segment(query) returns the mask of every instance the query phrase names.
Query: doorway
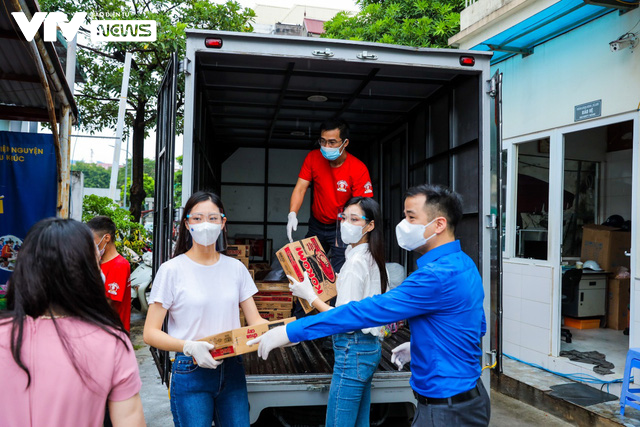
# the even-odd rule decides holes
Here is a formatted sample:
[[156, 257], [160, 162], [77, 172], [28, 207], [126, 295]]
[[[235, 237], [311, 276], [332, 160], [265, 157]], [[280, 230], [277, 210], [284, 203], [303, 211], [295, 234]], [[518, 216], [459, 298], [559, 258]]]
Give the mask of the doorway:
[[[630, 269], [632, 200], [633, 194], [633, 119], [600, 126], [564, 133], [562, 209], [562, 218], [560, 246], [561, 259], [560, 280], [563, 295], [559, 301], [561, 317], [559, 356], [564, 357], [594, 351], [604, 354], [607, 362], [613, 363], [610, 374], [599, 372], [606, 381], [623, 377], [626, 354], [629, 347], [629, 332], [631, 275]], [[584, 364], [575, 362], [577, 367], [586, 368]]]

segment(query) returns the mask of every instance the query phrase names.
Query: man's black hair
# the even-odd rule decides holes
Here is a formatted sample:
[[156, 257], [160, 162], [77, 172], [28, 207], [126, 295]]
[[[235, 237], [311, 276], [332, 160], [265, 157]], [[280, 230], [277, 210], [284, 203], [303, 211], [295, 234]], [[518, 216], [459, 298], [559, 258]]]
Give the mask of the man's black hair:
[[461, 219], [463, 214], [462, 207], [462, 200], [459, 194], [443, 186], [427, 184], [423, 184], [409, 188], [405, 194], [405, 198], [423, 195], [426, 197], [425, 208], [432, 208], [441, 215], [445, 217], [453, 232]]
[[106, 216], [96, 216], [87, 222], [87, 226], [96, 234], [102, 237], [106, 234], [111, 234], [111, 241], [115, 243], [116, 237], [115, 235], [116, 231], [116, 226], [112, 219]]
[[347, 122], [343, 120], [339, 119], [330, 119], [323, 122], [320, 126], [320, 134], [324, 131], [330, 131], [335, 129], [339, 129], [340, 133], [340, 138], [343, 140], [350, 138], [349, 126]]

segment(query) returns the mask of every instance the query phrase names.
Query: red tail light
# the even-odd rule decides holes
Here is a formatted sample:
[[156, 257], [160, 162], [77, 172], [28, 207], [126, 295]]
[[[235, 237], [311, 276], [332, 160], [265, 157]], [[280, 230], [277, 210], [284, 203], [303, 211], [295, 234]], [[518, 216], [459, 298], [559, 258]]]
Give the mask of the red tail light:
[[205, 46], [208, 48], [221, 48], [223, 43], [222, 39], [216, 38], [206, 38], [205, 41]]
[[475, 64], [475, 58], [470, 56], [461, 56], [460, 59], [460, 65], [465, 66], [474, 66]]

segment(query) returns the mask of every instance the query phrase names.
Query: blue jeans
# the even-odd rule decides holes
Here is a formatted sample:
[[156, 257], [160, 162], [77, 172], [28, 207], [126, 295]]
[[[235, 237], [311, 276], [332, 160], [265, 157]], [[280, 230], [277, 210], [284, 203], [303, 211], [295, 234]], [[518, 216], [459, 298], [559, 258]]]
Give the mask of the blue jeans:
[[378, 366], [381, 356], [381, 343], [378, 338], [370, 334], [365, 334], [359, 331], [349, 334], [337, 334], [333, 336], [335, 360], [332, 380], [329, 393], [326, 420], [326, 427], [343, 426], [369, 426], [369, 419], [371, 396], [371, 388], [372, 378]]
[[201, 368], [196, 365], [191, 357], [186, 356], [182, 353], [177, 353], [173, 364], [170, 391], [170, 401], [175, 427], [211, 427], [214, 420], [216, 427], [236, 426], [243, 427], [250, 426], [248, 397], [244, 367], [241, 356], [228, 358], [216, 369]]

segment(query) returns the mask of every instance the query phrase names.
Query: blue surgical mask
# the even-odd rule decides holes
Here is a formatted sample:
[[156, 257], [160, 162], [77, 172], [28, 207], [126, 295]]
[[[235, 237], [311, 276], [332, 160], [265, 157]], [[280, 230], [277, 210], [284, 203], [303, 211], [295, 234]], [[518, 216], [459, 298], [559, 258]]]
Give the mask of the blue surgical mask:
[[344, 144], [344, 142], [340, 145], [341, 146], [336, 148], [320, 147], [321, 152], [324, 158], [330, 161], [331, 161], [335, 160], [341, 156], [342, 152], [340, 149]]

